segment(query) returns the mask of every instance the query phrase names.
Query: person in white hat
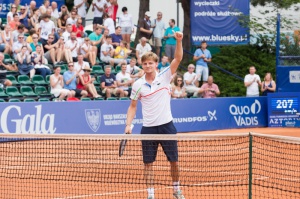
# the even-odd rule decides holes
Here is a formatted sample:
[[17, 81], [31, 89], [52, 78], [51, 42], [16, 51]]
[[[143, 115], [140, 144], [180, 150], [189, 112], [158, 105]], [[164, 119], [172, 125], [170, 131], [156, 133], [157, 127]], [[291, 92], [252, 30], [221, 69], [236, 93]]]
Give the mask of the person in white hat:
[[151, 16], [149, 11], [145, 12], [145, 16], [144, 19], [140, 20], [139, 23], [139, 29], [140, 31], [139, 38], [140, 40], [143, 36], [144, 37], [149, 40], [151, 38], [152, 34], [152, 29], [151, 22], [150, 18]]

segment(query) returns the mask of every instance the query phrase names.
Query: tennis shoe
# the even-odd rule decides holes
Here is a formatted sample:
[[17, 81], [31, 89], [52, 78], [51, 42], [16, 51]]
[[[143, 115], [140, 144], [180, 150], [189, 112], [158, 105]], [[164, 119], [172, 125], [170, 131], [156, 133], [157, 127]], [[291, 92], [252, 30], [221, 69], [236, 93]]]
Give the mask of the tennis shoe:
[[152, 196], [148, 196], [148, 198], [146, 199], [154, 199], [154, 197]]
[[185, 199], [185, 198], [182, 193], [181, 190], [177, 190], [179, 191], [173, 193], [174, 198], [177, 199]]

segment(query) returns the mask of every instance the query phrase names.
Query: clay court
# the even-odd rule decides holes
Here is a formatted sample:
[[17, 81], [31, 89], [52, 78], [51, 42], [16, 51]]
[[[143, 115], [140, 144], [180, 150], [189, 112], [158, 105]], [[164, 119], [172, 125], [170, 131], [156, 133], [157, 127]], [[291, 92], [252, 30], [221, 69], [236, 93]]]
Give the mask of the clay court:
[[[102, 198], [146, 198], [147, 194], [143, 178], [143, 167], [140, 141], [128, 141], [124, 155], [119, 158], [118, 153], [119, 140], [82, 139], [70, 139], [66, 138], [56, 139], [36, 139], [26, 140], [1, 143], [1, 166], [0, 179], [1, 189], [0, 198], [16, 199], [33, 198], [66, 199], [85, 198], [89, 199]], [[192, 134], [223, 134], [227, 133], [234, 134], [246, 133], [242, 136], [218, 137], [208, 137], [197, 140], [185, 140], [178, 142], [179, 150], [181, 174], [181, 186], [186, 199], [220, 199], [237, 199], [248, 198], [249, 186], [249, 139], [247, 132], [253, 132], [267, 134], [300, 137], [300, 128], [255, 128], [253, 129], [238, 129], [191, 133]], [[271, 139], [267, 137], [253, 136], [252, 197], [256, 199], [271, 198], [300, 198], [300, 142]], [[166, 160], [162, 150], [159, 150], [157, 159], [154, 166], [155, 179], [156, 199], [172, 198], [173, 189], [169, 172], [169, 164]]]

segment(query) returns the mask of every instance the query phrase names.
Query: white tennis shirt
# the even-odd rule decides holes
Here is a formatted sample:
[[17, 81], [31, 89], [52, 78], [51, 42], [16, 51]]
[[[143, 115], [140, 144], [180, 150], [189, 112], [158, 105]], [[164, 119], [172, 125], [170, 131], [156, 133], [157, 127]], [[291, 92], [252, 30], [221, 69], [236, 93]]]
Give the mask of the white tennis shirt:
[[145, 80], [145, 75], [139, 79], [133, 84], [130, 98], [133, 100], [137, 100], [140, 99], [142, 106], [143, 122], [143, 126], [148, 127], [157, 126], [168, 123], [173, 120], [171, 112], [170, 104], [171, 96], [171, 91], [170, 82], [172, 78], [170, 67], [168, 67], [159, 73], [156, 73], [156, 76], [152, 84], [147, 83], [146, 78]]

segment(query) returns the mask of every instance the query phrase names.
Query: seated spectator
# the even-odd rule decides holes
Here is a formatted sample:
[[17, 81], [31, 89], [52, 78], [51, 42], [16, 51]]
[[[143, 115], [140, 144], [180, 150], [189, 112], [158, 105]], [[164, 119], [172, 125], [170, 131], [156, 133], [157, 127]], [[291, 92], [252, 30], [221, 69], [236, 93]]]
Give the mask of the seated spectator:
[[72, 31], [72, 25], [71, 24], [67, 24], [66, 29], [65, 33], [64, 31], [61, 37], [65, 38], [64, 39], [64, 42], [68, 42], [66, 41], [70, 40]]
[[167, 56], [163, 56], [161, 61], [158, 65], [158, 70], [161, 72], [162, 71], [169, 66], [170, 66], [170, 63], [168, 61], [168, 57]]
[[183, 77], [180, 75], [176, 75], [174, 81], [174, 85], [172, 89], [172, 98], [183, 98], [187, 97], [187, 93], [186, 93], [185, 89], [183, 82]]
[[262, 96], [267, 96], [268, 93], [274, 93], [276, 90], [276, 84], [272, 77], [271, 72], [270, 74], [269, 72], [265, 74], [264, 80], [261, 84], [261, 88]]
[[[38, 42], [38, 35], [37, 34], [33, 34], [32, 37], [33, 42], [30, 43], [30, 46], [32, 50], [32, 52], [35, 52], [36, 50], [36, 46], [38, 45], [42, 45], [42, 43]], [[43, 46], [41, 46], [43, 53], [44, 51]]]
[[44, 3], [39, 7], [41, 15], [42, 15], [46, 14], [48, 7], [49, 9], [50, 4], [50, 0], [44, 0]]
[[44, 64], [47, 64], [47, 60], [45, 59], [44, 54], [42, 50], [42, 45], [40, 44], [35, 47], [36, 49], [36, 51], [31, 54], [31, 58], [35, 69], [36, 74], [39, 74], [44, 77], [45, 80], [46, 76], [51, 74], [51, 72], [50, 68], [46, 65]]
[[30, 23], [32, 28], [34, 28], [38, 33], [39, 27], [39, 17], [40, 13], [38, 8], [34, 8], [36, 9], [33, 9], [33, 16], [30, 17]]
[[67, 20], [67, 24], [70, 24], [75, 25], [78, 18], [76, 18], [77, 14], [74, 10], [73, 12], [72, 10], [71, 15]]
[[143, 36], [140, 40], [140, 42], [141, 43], [137, 44], [136, 49], [136, 56], [138, 60], [138, 64], [141, 65], [141, 58], [145, 53], [150, 52], [151, 52], [152, 48], [151, 48], [150, 44], [147, 43], [148, 40], [144, 37]]
[[36, 6], [36, 2], [33, 0], [31, 0], [29, 6], [28, 15], [30, 19], [34, 14], [34, 10], [37, 9]]
[[83, 74], [79, 75], [79, 81], [77, 85], [77, 89], [80, 89], [85, 90], [90, 94], [91, 94], [93, 98], [98, 98], [102, 96], [98, 94], [96, 89], [93, 83], [95, 80], [95, 78], [92, 78], [90, 74], [91, 70], [89, 67], [84, 67], [83, 70]]
[[207, 83], [204, 83], [201, 87], [202, 93], [203, 91], [202, 96], [204, 98], [214, 98], [221, 94], [220, 93], [219, 89], [217, 85], [213, 83], [213, 78], [212, 76], [208, 76]]
[[126, 72], [129, 73], [131, 78], [136, 80], [137, 79], [143, 76], [144, 75], [144, 71], [140, 68], [137, 66], [136, 65], [136, 60], [133, 56], [133, 58], [131, 58], [130, 62], [127, 66]]
[[17, 13], [13, 14], [13, 20], [12, 20], [7, 24], [10, 25], [12, 31], [17, 30], [17, 27], [21, 24], [20, 21], [19, 15]]
[[116, 78], [114, 74], [111, 74], [111, 67], [110, 65], [106, 65], [105, 68], [105, 74], [101, 76], [101, 85], [102, 93], [106, 95], [107, 99], [109, 96], [110, 98], [112, 94], [116, 96], [124, 97], [124, 93], [123, 89], [119, 88], [117, 88]]
[[0, 45], [0, 49], [1, 49], [0, 51], [5, 53], [7, 54], [11, 54], [12, 52], [13, 41], [13, 37], [11, 31], [10, 32], [10, 27], [11, 26], [7, 25], [4, 27], [4, 31], [2, 31], [0, 35], [2, 42]]
[[17, 14], [17, 6], [15, 4], [11, 4], [10, 10], [11, 11], [7, 13], [7, 24], [11, 24], [9, 23], [14, 20], [14, 16], [12, 15]]
[[187, 71], [184, 75], [184, 82], [185, 88], [187, 93], [192, 93], [194, 97], [200, 96], [198, 95], [202, 93], [202, 89], [196, 86], [195, 83], [197, 81], [198, 77], [194, 71], [195, 70], [195, 66], [193, 64], [189, 64], [188, 69], [188, 73]]
[[17, 55], [17, 61], [19, 73], [22, 75], [26, 75], [30, 74], [30, 79], [34, 76], [35, 72], [34, 66], [31, 63], [31, 56], [29, 52], [28, 51], [27, 46], [22, 46], [21, 50]]
[[88, 36], [90, 40], [92, 45], [93, 45], [93, 50], [96, 54], [96, 57], [99, 51], [100, 53], [101, 48], [100, 46], [102, 43], [104, 37], [103, 37], [101, 33], [102, 31], [103, 30], [99, 27], [96, 27], [94, 31], [95, 32], [93, 32]]
[[84, 59], [89, 60], [89, 61], [93, 67], [96, 63], [96, 54], [97, 48], [93, 46], [92, 46], [91, 42], [92, 43], [88, 37], [86, 37], [85, 39], [84, 37], [84, 42], [81, 46], [80, 49], [80, 53], [83, 55]]
[[51, 10], [52, 8], [51, 18], [54, 22], [57, 28], [57, 21], [59, 17], [59, 12], [58, 11], [57, 4], [54, 0], [52, 3], [51, 1]]
[[121, 32], [122, 32], [122, 28], [119, 26], [118, 25], [115, 29], [115, 33], [114, 33], [110, 35], [112, 38], [112, 46], [113, 44], [114, 48], [118, 48], [116, 47], [119, 46], [122, 40], [123, 40]]
[[108, 29], [104, 29], [102, 37], [101, 45], [102, 44], [106, 43], [106, 38], [109, 34], [109, 30]]
[[106, 37], [107, 43], [102, 44], [101, 48], [101, 52], [100, 56], [102, 61], [106, 63], [110, 63], [111, 67], [112, 65], [113, 67], [116, 62], [118, 64], [125, 63], [127, 62], [123, 59], [113, 59], [115, 51], [112, 45], [111, 44], [112, 41], [111, 36], [108, 36]]
[[70, 90], [73, 98], [75, 94], [76, 99], [77, 98], [82, 97], [86, 97], [88, 95], [87, 91], [81, 89], [77, 89], [77, 81], [79, 81], [79, 71], [75, 72], [74, 69], [74, 65], [72, 62], [68, 64], [68, 71], [64, 72], [63, 76], [64, 82], [64, 88]]
[[[59, 60], [63, 60], [67, 62], [68, 63], [73, 62], [72, 53], [71, 55], [71, 50], [67, 47], [65, 45], [64, 39], [65, 38], [61, 37], [58, 42], [58, 48], [61, 53], [61, 56], [59, 57], [57, 58], [62, 58]], [[63, 62], [64, 61], [60, 61], [59, 63], [58, 61], [58, 64], [62, 64]], [[59, 54], [57, 55], [59, 56]]]
[[79, 53], [78, 56], [78, 61], [74, 63], [74, 70], [75, 72], [79, 72], [80, 75], [83, 75], [84, 74], [83, 70], [85, 67], [86, 69], [91, 67], [90, 66], [88, 62], [84, 61], [84, 57], [83, 54]]
[[74, 91], [70, 91], [67, 89], [62, 88], [64, 87], [64, 85], [63, 76], [60, 74], [61, 70], [60, 66], [55, 66], [54, 71], [54, 75], [53, 73], [50, 77], [50, 83], [51, 89], [50, 93], [54, 95], [56, 98], [59, 97], [59, 100], [62, 101], [67, 97], [65, 96], [71, 97], [75, 95], [75, 93]]
[[114, 58], [117, 59], [121, 59], [126, 60], [126, 63], [129, 63], [129, 60], [127, 60], [128, 55], [132, 52], [132, 51], [127, 48], [127, 42], [125, 41], [121, 41], [119, 46], [116, 49], [114, 54]]
[[5, 64], [4, 61], [4, 54], [0, 52], [0, 84], [1, 84], [6, 87], [7, 86], [11, 86], [12, 84], [12, 82], [6, 78], [7, 70], [11, 71], [15, 71], [18, 69], [14, 66], [16, 65]]
[[29, 35], [26, 39], [26, 42], [30, 44], [31, 43], [33, 42], [32, 35], [35, 34], [36, 34], [36, 30], [34, 29], [30, 29], [29, 31]]
[[127, 66], [124, 62], [122, 65], [121, 63], [121, 70], [116, 76], [116, 80], [118, 88], [122, 89], [124, 92], [124, 96], [126, 97], [130, 94], [131, 88], [128, 87], [131, 87], [134, 81], [135, 80], [131, 79], [130, 74], [126, 72]]
[[69, 16], [69, 12], [66, 5], [62, 5], [60, 10], [61, 10], [59, 13], [60, 18], [63, 14], [65, 14]]
[[[40, 27], [39, 26], [40, 36], [40, 41], [44, 46], [47, 42], [50, 34], [53, 34], [54, 36], [55, 28], [56, 28], [54, 22], [52, 21], [50, 21], [50, 16], [46, 14], [45, 14], [41, 16]], [[55, 41], [54, 39], [53, 41]]]
[[59, 47], [59, 42], [58, 40], [55, 44], [54, 39], [54, 34], [50, 34], [48, 37], [48, 39], [44, 45], [44, 55], [48, 62], [49, 63], [53, 63], [53, 65], [57, 65], [56, 64], [61, 62], [62, 58], [62, 52], [60, 48]]
[[[23, 24], [19, 24], [21, 25], [18, 25], [17, 30], [12, 31], [13, 41], [14, 42], [18, 41], [18, 35], [20, 34], [24, 34], [24, 31], [25, 29]], [[24, 35], [24, 39], [26, 42], [26, 38]]]
[[76, 23], [72, 25], [72, 32], [75, 32], [78, 39], [79, 38], [83, 38], [84, 36], [84, 27], [82, 25], [82, 19], [80, 18], [78, 19], [77, 19]]
[[76, 33], [74, 32], [72, 32], [70, 36], [70, 39], [65, 43], [65, 47], [69, 49], [70, 49], [73, 61], [74, 62], [76, 62], [77, 61], [78, 51], [80, 44], [81, 43], [77, 40]]
[[30, 27], [30, 25], [28, 15], [29, 7], [21, 6], [19, 14], [20, 23], [24, 25], [25, 29], [25, 33], [27, 33], [29, 31]]
[[24, 36], [23, 34], [19, 34], [18, 39], [17, 41], [13, 43], [13, 47], [12, 52], [13, 50], [13, 55], [14, 59], [18, 60], [17, 59], [17, 54], [21, 52], [23, 46], [27, 46], [27, 50], [26, 48], [27, 52], [28, 50], [27, 54], [30, 54], [32, 50], [29, 44], [24, 41]]
[[60, 17], [57, 22], [58, 22], [58, 28], [60, 29], [60, 33], [63, 34], [65, 32], [67, 25], [67, 21], [68, 17], [69, 17], [67, 13], [63, 13]]

